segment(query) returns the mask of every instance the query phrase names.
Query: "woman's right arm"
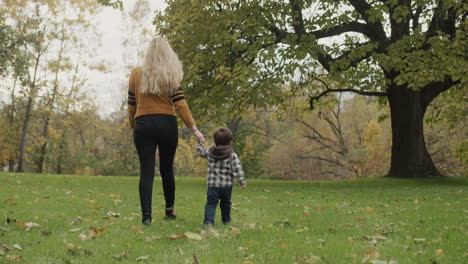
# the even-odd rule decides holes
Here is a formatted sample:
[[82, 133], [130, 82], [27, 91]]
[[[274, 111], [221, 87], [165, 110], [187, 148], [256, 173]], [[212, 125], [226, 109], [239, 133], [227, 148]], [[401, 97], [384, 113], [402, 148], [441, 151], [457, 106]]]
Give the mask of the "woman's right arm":
[[135, 84], [135, 75], [133, 70], [132, 72], [129, 79], [128, 94], [128, 114], [130, 126], [132, 128], [136, 127], [135, 126], [135, 121], [136, 107], [137, 101], [136, 103]]

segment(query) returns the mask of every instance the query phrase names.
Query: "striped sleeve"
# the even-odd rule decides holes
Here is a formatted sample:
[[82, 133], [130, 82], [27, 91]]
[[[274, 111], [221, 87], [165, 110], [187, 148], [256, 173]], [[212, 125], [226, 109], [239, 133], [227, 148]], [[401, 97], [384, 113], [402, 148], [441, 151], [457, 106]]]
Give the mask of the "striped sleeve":
[[171, 98], [172, 102], [179, 117], [184, 121], [185, 125], [189, 128], [193, 127], [195, 125], [195, 121], [193, 119], [192, 115], [185, 98], [183, 90], [179, 87], [172, 95]]
[[128, 93], [128, 104], [131, 105], [136, 105], [136, 100], [135, 93], [130, 91]]
[[185, 99], [184, 92], [182, 89], [182, 88], [179, 87], [172, 95], [171, 98], [172, 102], [175, 103], [177, 102]]

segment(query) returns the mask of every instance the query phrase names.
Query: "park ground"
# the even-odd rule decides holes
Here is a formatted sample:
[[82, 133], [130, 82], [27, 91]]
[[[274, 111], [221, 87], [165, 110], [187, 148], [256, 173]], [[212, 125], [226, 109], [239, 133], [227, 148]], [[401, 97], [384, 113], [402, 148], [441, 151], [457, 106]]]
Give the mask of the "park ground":
[[215, 225], [213, 229], [204, 230], [202, 225], [206, 188], [204, 178], [177, 177], [176, 182], [176, 210], [178, 217], [176, 221], [164, 221], [163, 216], [163, 201], [161, 181], [156, 178], [153, 196], [154, 220], [150, 227], [141, 227], [140, 221], [137, 177], [114, 177], [0, 173], [0, 263], [379, 263], [468, 263], [468, 178], [420, 179], [403, 179], [373, 178], [334, 182], [294, 182], [259, 180], [250, 180], [245, 191], [236, 186], [233, 191], [232, 226]]

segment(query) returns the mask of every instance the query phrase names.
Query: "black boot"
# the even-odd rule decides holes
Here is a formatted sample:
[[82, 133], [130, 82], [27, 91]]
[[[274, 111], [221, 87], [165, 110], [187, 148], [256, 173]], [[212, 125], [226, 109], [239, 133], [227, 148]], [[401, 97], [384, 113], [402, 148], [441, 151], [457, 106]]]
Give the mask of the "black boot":
[[169, 207], [171, 208], [166, 208], [165, 211], [165, 219], [170, 220], [174, 220], [176, 219], [176, 215], [173, 207]]
[[151, 215], [152, 214], [148, 214], [144, 213], [142, 219], [142, 225], [146, 225], [146, 226], [150, 225], [152, 220]]

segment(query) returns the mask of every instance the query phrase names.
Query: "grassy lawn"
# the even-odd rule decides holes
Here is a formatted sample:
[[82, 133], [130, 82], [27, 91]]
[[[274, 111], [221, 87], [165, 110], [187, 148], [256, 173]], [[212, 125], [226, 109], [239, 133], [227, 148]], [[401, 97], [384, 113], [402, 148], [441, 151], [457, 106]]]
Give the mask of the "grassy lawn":
[[[70, 176], [0, 173], [0, 263], [245, 263], [468, 263], [468, 179], [416, 180], [381, 179], [365, 179], [337, 182], [296, 182], [249, 180], [247, 190], [233, 189], [233, 223], [229, 228], [218, 224], [213, 230], [204, 231], [202, 227], [206, 187], [203, 178], [176, 178], [176, 211], [179, 218], [175, 221], [163, 221], [163, 201], [161, 181], [156, 179], [153, 197], [154, 223], [149, 227], [141, 227], [137, 187], [139, 178]], [[185, 233], [189, 238], [170, 239], [171, 235]], [[118, 217], [107, 215], [111, 212], [118, 213]], [[216, 217], [219, 223], [219, 210]]]

